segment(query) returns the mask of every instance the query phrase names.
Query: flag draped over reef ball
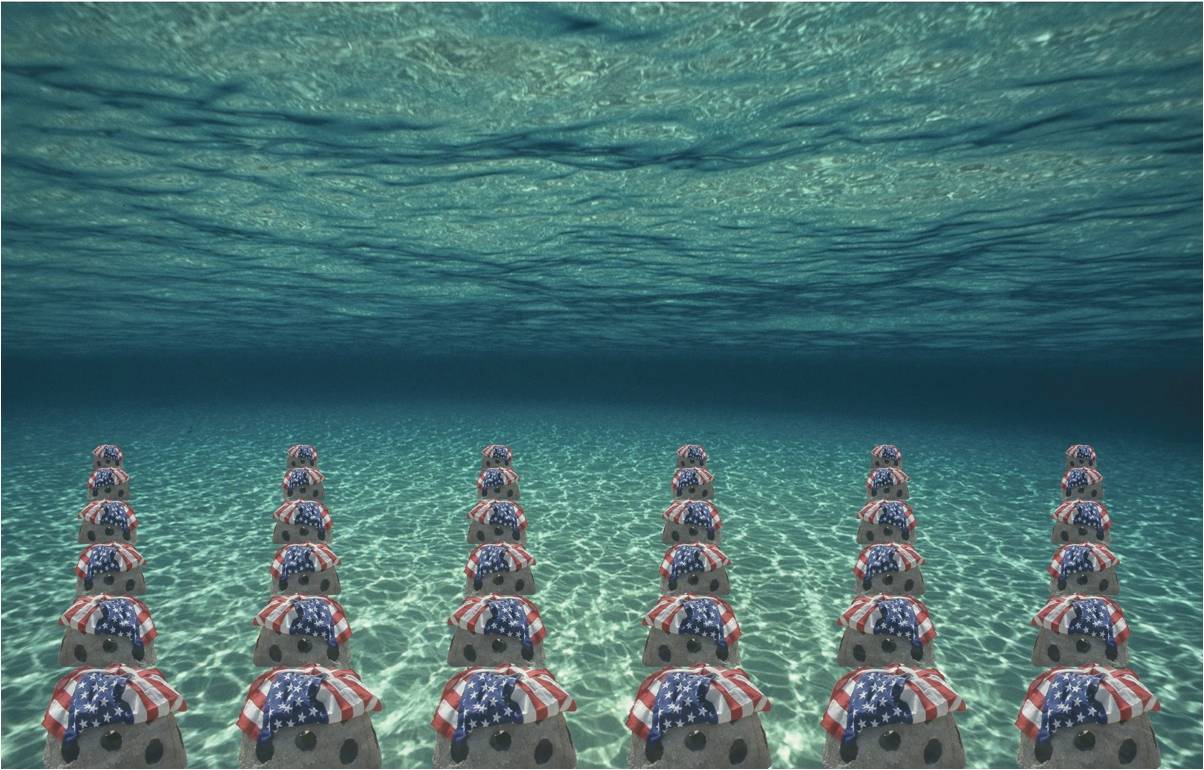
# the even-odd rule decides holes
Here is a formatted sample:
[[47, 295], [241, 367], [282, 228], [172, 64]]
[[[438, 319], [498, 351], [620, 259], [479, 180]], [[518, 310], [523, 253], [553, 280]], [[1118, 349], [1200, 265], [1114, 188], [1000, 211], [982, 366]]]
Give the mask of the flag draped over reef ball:
[[1127, 721], [1142, 714], [1161, 710], [1159, 701], [1141, 682], [1135, 673], [1128, 669], [1113, 669], [1093, 664], [1088, 666], [1055, 668], [1041, 674], [1030, 685], [1015, 724], [1025, 736], [1038, 743], [1050, 739], [1058, 730], [1091, 723], [1110, 724]]
[[867, 727], [891, 724], [916, 724], [934, 720], [947, 714], [964, 710], [965, 706], [960, 696], [950, 687], [942, 674], [937, 669], [914, 669], [900, 664], [879, 668], [862, 668], [846, 674], [834, 686], [826, 712], [821, 723], [826, 732], [843, 743], [851, 743]]
[[456, 743], [465, 740], [474, 729], [503, 724], [526, 724], [545, 720], [558, 714], [576, 711], [576, 703], [559, 685], [547, 669], [527, 669], [507, 665], [496, 667], [472, 667], [453, 676], [446, 684], [431, 724], [435, 731]]
[[719, 668], [704, 664], [697, 664], [689, 667], [666, 668], [646, 678], [641, 684], [626, 720], [627, 727], [637, 736], [650, 744], [657, 744], [669, 729], [695, 724], [727, 724], [759, 712], [768, 712], [772, 705], [769, 699], [753, 684], [744, 670], [737, 668]]
[[158, 669], [135, 669], [119, 663], [104, 668], [80, 667], [60, 679], [56, 685], [48, 708], [43, 719], [43, 725], [51, 735], [65, 744], [76, 741], [82, 731], [112, 724], [143, 724], [187, 709], [186, 702], [180, 694], [170, 687]]
[[123, 637], [129, 639], [134, 648], [141, 648], [156, 637], [157, 632], [146, 604], [134, 597], [99, 594], [78, 596], [73, 603], [59, 618], [59, 623], [82, 633]]
[[259, 743], [265, 743], [283, 727], [310, 724], [329, 724], [348, 721], [365, 714], [381, 710], [380, 701], [365, 687], [356, 673], [349, 669], [330, 669], [315, 665], [296, 668], [276, 668], [262, 674], [253, 681], [237, 723], [242, 732]]

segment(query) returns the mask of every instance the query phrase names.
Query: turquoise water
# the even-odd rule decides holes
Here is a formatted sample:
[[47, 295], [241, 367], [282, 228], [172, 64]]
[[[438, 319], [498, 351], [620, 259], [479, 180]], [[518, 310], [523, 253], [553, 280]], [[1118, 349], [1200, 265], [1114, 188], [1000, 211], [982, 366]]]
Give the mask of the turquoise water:
[[1088, 440], [1101, 451], [1136, 668], [1165, 704], [1155, 723], [1166, 767], [1201, 765], [1201, 182], [1201, 6], [1188, 4], [60, 4], [2, 6], [2, 507], [2, 765], [38, 764], [42, 713], [57, 675], [58, 615], [69, 603], [88, 452], [100, 441], [120, 442], [128, 456], [163, 670], [192, 704], [181, 720], [192, 765], [236, 763], [235, 715], [251, 677], [252, 617], [266, 599], [270, 535], [285, 446], [304, 439], [322, 450], [359, 670], [386, 704], [376, 723], [388, 766], [427, 766], [434, 743], [428, 721], [445, 677], [446, 625], [462, 588], [466, 522], [481, 445], [502, 440], [516, 449], [553, 669], [581, 706], [569, 719], [583, 767], [622, 766], [627, 734], [621, 723], [641, 676], [642, 615], [656, 599], [660, 528], [675, 447], [695, 439], [712, 449], [746, 667], [775, 703], [765, 722], [776, 766], [817, 766], [823, 740], [818, 720], [837, 670], [835, 617], [847, 601], [868, 448], [887, 440], [906, 451], [942, 667], [970, 705], [961, 723], [970, 765], [1011, 766], [1036, 612], [1045, 594], [1050, 522], [1065, 445]]
[[[268, 406], [62, 408], [31, 416], [9, 409], [4, 426], [3, 764], [36, 766], [45, 733], [36, 725], [58, 672], [56, 616], [71, 602], [76, 522], [91, 447], [103, 438], [125, 447], [147, 570], [148, 602], [158, 623], [160, 666], [191, 705], [180, 721], [192, 766], [235, 765], [239, 735], [233, 724], [253, 675], [251, 618], [266, 600], [271, 528], [285, 446], [302, 439], [316, 443], [327, 474], [346, 606], [354, 629], [356, 667], [385, 704], [376, 722], [386, 766], [429, 766], [435, 740], [428, 723], [446, 676], [447, 618], [462, 594], [467, 522], [480, 446], [498, 438], [514, 446], [540, 592], [534, 596], [549, 628], [547, 663], [580, 705], [569, 721], [582, 767], [623, 767], [628, 734], [621, 723], [643, 673], [641, 616], [657, 598], [661, 522], [677, 444], [698, 439], [711, 449], [733, 588], [730, 598], [746, 633], [741, 643], [745, 667], [774, 703], [764, 722], [776, 766], [818, 766], [824, 734], [818, 723], [829, 689], [839, 675], [835, 618], [850, 597], [856, 523], [869, 447], [888, 438], [905, 449], [929, 590], [925, 597], [938, 628], [937, 662], [969, 704], [961, 724], [970, 766], [1012, 766], [1019, 733], [1011, 726], [1034, 668], [1027, 662], [1036, 630], [1026, 624], [1047, 597], [1050, 512], [1057, 502], [1065, 433], [1041, 425], [976, 427], [900, 419], [888, 431], [861, 416], [596, 407], [587, 412], [500, 402], [486, 413], [462, 402], [403, 407], [314, 403], [300, 433], [293, 413]], [[1166, 767], [1198, 767], [1201, 757], [1201, 616], [1198, 445], [1105, 430], [1089, 437], [1100, 453], [1121, 563], [1122, 604], [1133, 627], [1133, 666], [1165, 705], [1154, 719]], [[192, 591], [202, 578], [222, 591]]]

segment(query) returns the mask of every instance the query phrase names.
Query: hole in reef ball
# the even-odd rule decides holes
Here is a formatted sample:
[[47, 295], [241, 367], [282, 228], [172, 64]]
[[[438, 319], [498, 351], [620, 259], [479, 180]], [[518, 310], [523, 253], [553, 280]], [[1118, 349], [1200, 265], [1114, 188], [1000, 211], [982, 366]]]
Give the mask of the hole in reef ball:
[[476, 660], [477, 654], [475, 648], [472, 644], [467, 644], [464, 648], [464, 658], [471, 662]]
[[295, 742], [298, 749], [302, 751], [312, 751], [317, 746], [317, 735], [311, 730], [305, 730], [297, 735]]
[[535, 763], [538, 765], [544, 765], [551, 762], [551, 742], [546, 738], [540, 740], [535, 746]]
[[507, 646], [505, 641], [499, 638], [493, 640], [491, 646], [493, 650], [498, 653], [506, 652]]
[[521, 657], [526, 661], [532, 661], [534, 657], [534, 651], [533, 647], [523, 647], [521, 650]]
[[1113, 661], [1117, 660], [1118, 656], [1118, 649], [1115, 645], [1111, 647], [1106, 647], [1105, 652], [1107, 659]]
[[1088, 576], [1085, 574], [1080, 574], [1077, 579], [1078, 584], [1085, 585], [1088, 581]]
[[115, 580], [114, 575], [110, 573], [105, 575], [103, 582], [107, 585], [112, 585]]
[[839, 753], [842, 761], [846, 763], [851, 763], [857, 758], [858, 750], [857, 739], [847, 743], [842, 742]]
[[267, 742], [257, 742], [256, 747], [256, 757], [261, 763], [265, 763], [271, 760], [274, 754], [274, 743], [270, 738]]
[[161, 760], [164, 752], [163, 743], [158, 739], [152, 739], [147, 745], [144, 751], [144, 758], [147, 764], [156, 764]]
[[689, 576], [687, 582], [691, 585], [697, 585], [699, 581], [699, 578], [697, 574], [693, 574]]
[[469, 748], [466, 740], [461, 741], [454, 741], [451, 743], [450, 754], [452, 761], [458, 763], [463, 762], [469, 756]]
[[663, 757], [663, 742], [659, 741], [655, 743], [647, 743], [645, 749], [645, 754], [646, 758], [649, 763], [656, 763]]
[[105, 652], [110, 653], [116, 652], [117, 648], [117, 644], [115, 640], [111, 638], [106, 638], [102, 643], [102, 648]]
[[82, 645], [78, 644], [74, 646], [73, 654], [76, 659], [81, 662], [86, 662], [87, 658], [86, 648]]
[[729, 647], [723, 647], [721, 648], [717, 647], [716, 654], [717, 658], [722, 661], [727, 661], [729, 657]]
[[905, 581], [904, 590], [910, 592], [915, 588], [915, 581], [909, 578], [909, 579]]
[[1064, 542], [1069, 542], [1069, 533], [1063, 529], [1060, 534], [1060, 539]]
[[710, 590], [716, 591], [720, 588], [720, 583], [718, 579], [712, 579], [710, 583]]
[[886, 574], [883, 579], [883, 583], [887, 585], [892, 585], [894, 581], [893, 575]]
[[65, 763], [70, 763], [78, 759], [80, 751], [79, 750], [78, 741], [68, 741], [63, 743], [61, 749], [61, 756]]
[[271, 644], [268, 650], [269, 658], [275, 662], [280, 662], [282, 659], [282, 650], [277, 644]]
[[131, 646], [131, 654], [134, 659], [140, 661], [144, 660], [145, 654], [145, 645], [136, 647]]
[[326, 649], [327, 649], [327, 657], [332, 661], [337, 661], [340, 656], [340, 649], [338, 645], [332, 646], [328, 645]]
[[854, 644], [852, 651], [853, 656], [857, 661], [862, 662], [866, 660], [866, 652], [863, 646], [859, 644]]
[[358, 743], [353, 739], [348, 738], [341, 744], [339, 755], [340, 762], [345, 765], [350, 764], [355, 760], [358, 754]]
[[497, 574], [492, 578], [492, 582], [496, 585], [500, 585], [504, 582], [505, 578], [503, 574]]
[[943, 746], [938, 738], [931, 738], [924, 747], [923, 757], [926, 764], [932, 765], [938, 762], [943, 752]]
[[688, 750], [695, 751], [701, 751], [705, 749], [707, 741], [706, 735], [701, 730], [696, 730], [689, 733], [686, 737], [684, 743]]
[[897, 647], [896, 643], [891, 639], [887, 638], [882, 640], [881, 645], [882, 652], [891, 653], [895, 651]]
[[910, 653], [912, 658], [917, 661], [921, 661], [923, 658], [923, 650], [922, 646], [916, 646], [912, 645]]
[[1089, 641], [1085, 639], [1081, 639], [1076, 640], [1076, 650], [1081, 653], [1087, 653], [1090, 649], [1091, 645]]
[[286, 542], [290, 541], [291, 537], [290, 533], [287, 529], [283, 529], [281, 533], [281, 539]]
[[512, 741], [511, 736], [506, 730], [497, 730], [490, 736], [489, 743], [492, 748], [497, 751], [509, 751]]
[[881, 735], [879, 739], [879, 744], [882, 749], [886, 751], [894, 751], [898, 750], [902, 743], [902, 739], [899, 733], [895, 730], [888, 730]]
[[1105, 579], [1100, 581], [1099, 586], [1099, 591], [1103, 592], [1107, 591], [1110, 584], [1108, 580]]
[[1082, 730], [1074, 736], [1073, 743], [1076, 748], [1081, 751], [1090, 751], [1095, 747], [1096, 739], [1094, 733], [1089, 730]]
[[1135, 759], [1137, 755], [1137, 744], [1133, 739], [1129, 738], [1123, 741], [1120, 746], [1118, 752], [1118, 757], [1120, 764], [1125, 765], [1132, 763]]
[[698, 653], [701, 649], [701, 644], [698, 640], [694, 638], [687, 639], [686, 647], [688, 651], [692, 653]]
[[678, 586], [678, 582], [676, 578], [668, 580], [668, 586], [669, 590], [676, 590]]
[[288, 586], [288, 579], [280, 579], [278, 582], [278, 589], [281, 591], [287, 590]]
[[107, 751], [113, 752], [121, 750], [122, 742], [122, 734], [114, 730], [110, 730], [100, 737], [100, 746]]
[[742, 739], [736, 739], [732, 744], [729, 750], [729, 764], [733, 765], [737, 765], [743, 762], [747, 756], [747, 743]]
[[519, 578], [515, 583], [515, 589], [516, 593], [521, 593], [525, 588], [525, 580]]
[[657, 651], [657, 655], [660, 660], [667, 663], [670, 662], [672, 657], [670, 648], [666, 645], [663, 644], [658, 646]]
[[676, 530], [671, 531], [671, 539], [675, 542], [680, 541], [680, 533]]
[[134, 579], [127, 579], [125, 583], [125, 590], [132, 592], [135, 588], [136, 584]]
[[1053, 751], [1052, 743], [1048, 740], [1036, 742], [1034, 749], [1034, 756], [1039, 763], [1047, 762], [1052, 757]]
[[329, 579], [322, 579], [320, 586], [320, 591], [324, 593], [328, 591], [331, 587], [331, 583]]
[[1050, 644], [1047, 648], [1047, 655], [1051, 661], [1058, 662], [1060, 659], [1060, 648], [1055, 644]]
[[476, 539], [480, 542], [485, 542], [485, 535], [483, 531], [477, 529], [476, 534]]
[[89, 530], [87, 534], [87, 539], [94, 542], [96, 540], [96, 536], [94, 531]]
[[299, 652], [306, 653], [310, 652], [312, 648], [312, 644], [309, 640], [304, 638], [297, 639], [297, 648]]
[[302, 585], [308, 585], [310, 581], [309, 575], [304, 574], [299, 577], [299, 583]]

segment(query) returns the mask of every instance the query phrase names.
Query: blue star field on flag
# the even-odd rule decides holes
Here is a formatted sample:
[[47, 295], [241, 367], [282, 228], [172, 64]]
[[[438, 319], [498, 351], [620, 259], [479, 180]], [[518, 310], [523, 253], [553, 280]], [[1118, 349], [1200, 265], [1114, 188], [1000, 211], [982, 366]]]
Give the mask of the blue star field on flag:
[[913, 649], [922, 650], [922, 643], [913, 606], [906, 598], [884, 599], [876, 604], [881, 616], [874, 622], [873, 635], [888, 635], [909, 639]]
[[300, 445], [297, 450], [297, 454], [299, 457], [308, 461], [312, 461], [314, 457], [314, 450], [312, 446], [306, 445]]
[[117, 556], [117, 549], [113, 546], [95, 546], [89, 550], [85, 581], [90, 583], [96, 573], [111, 572], [120, 572], [121, 568]]
[[702, 462], [704, 459], [704, 449], [700, 446], [692, 445], [687, 448], [686, 453], [687, 459], [693, 462]]
[[105, 445], [101, 451], [102, 458], [107, 461], [113, 462], [117, 462], [119, 458], [119, 451], [117, 447], [112, 445]]
[[68, 717], [68, 725], [63, 737], [63, 744], [74, 742], [83, 730], [116, 723], [134, 724], [132, 708], [122, 698], [127, 679], [124, 675], [107, 673], [103, 671], [91, 671], [79, 680], [72, 694]]
[[488, 545], [479, 548], [477, 552], [477, 560], [476, 573], [474, 579], [474, 589], [480, 589], [483, 584], [483, 577], [489, 574], [509, 571], [510, 567], [506, 560], [507, 550], [503, 546]]
[[1092, 448], [1087, 445], [1078, 445], [1075, 450], [1075, 456], [1078, 461], [1086, 461], [1090, 459], [1092, 454]]
[[115, 474], [111, 468], [101, 468], [94, 471], [93, 488], [117, 486], [117, 479]]
[[126, 507], [121, 502], [115, 501], [104, 501], [101, 505], [101, 514], [99, 523], [103, 525], [116, 526], [120, 527], [124, 533], [129, 534], [129, 524], [126, 511]]
[[905, 506], [901, 503], [897, 501], [890, 501], [882, 503], [877, 516], [878, 523], [884, 525], [892, 525], [898, 527], [902, 533], [906, 534], [909, 530], [908, 520]]
[[1113, 625], [1111, 617], [1111, 609], [1107, 603], [1099, 599], [1077, 599], [1072, 602], [1074, 617], [1070, 622], [1068, 629], [1069, 634], [1078, 634], [1096, 637], [1105, 641], [1107, 649], [1116, 650], [1116, 644], [1113, 634]]
[[99, 611], [100, 619], [95, 626], [95, 634], [100, 635], [118, 636], [128, 638], [136, 650], [143, 647], [140, 630], [140, 622], [137, 616], [137, 609], [130, 600], [122, 598], [114, 598], [101, 601]]
[[866, 555], [866, 565], [862, 584], [865, 589], [869, 589], [872, 585], [872, 578], [880, 574], [898, 571], [898, 565], [895, 556], [895, 549], [889, 545], [872, 546]]
[[858, 678], [846, 710], [847, 714], [842, 743], [849, 743], [855, 740], [860, 732], [868, 728], [891, 724], [910, 724], [912, 720], [910, 706], [901, 698], [907, 677], [880, 671], [868, 671]]
[[497, 462], [504, 462], [510, 459], [510, 450], [506, 447], [502, 445], [496, 445], [491, 448], [491, 459]]
[[511, 698], [518, 678], [482, 670], [469, 677], [457, 709], [459, 718], [453, 737], [454, 742], [464, 741], [472, 730], [484, 727], [508, 723], [521, 724], [523, 719], [521, 709]]
[[706, 568], [702, 556], [702, 548], [693, 546], [682, 546], [675, 549], [672, 556], [669, 578], [670, 582], [674, 581], [681, 575], [692, 572], [704, 572]]
[[481, 478], [481, 485], [483, 489], [494, 489], [499, 491], [505, 484], [505, 476], [501, 470], [496, 467], [485, 470]]
[[1094, 528], [1097, 532], [1098, 538], [1102, 540], [1104, 536], [1104, 530], [1102, 516], [1100, 509], [1096, 504], [1084, 501], [1076, 503], [1072, 520], [1075, 525]]
[[520, 601], [513, 598], [502, 598], [486, 601], [492, 616], [486, 623], [484, 627], [484, 634], [504, 636], [520, 640], [524, 651], [533, 653], [533, 644], [530, 639], [527, 616], [527, 607]]
[[871, 488], [876, 490], [882, 487], [893, 485], [894, 481], [894, 476], [890, 469], [886, 468], [878, 468], [873, 471], [871, 475]]
[[710, 510], [707, 504], [702, 502], [691, 502], [686, 505], [686, 511], [683, 521], [686, 524], [692, 524], [704, 527], [710, 536], [714, 536], [714, 525]]
[[711, 686], [711, 678], [707, 675], [684, 671], [673, 671], [664, 677], [657, 692], [652, 712], [652, 723], [647, 739], [649, 746], [661, 742], [666, 730], [694, 724], [718, 724], [718, 717], [714, 706], [706, 697]]
[[1105, 707], [1095, 699], [1101, 677], [1074, 671], [1063, 671], [1054, 675], [1045, 696], [1037, 742], [1048, 741], [1057, 730], [1090, 722], [1102, 724], [1108, 723]]
[[302, 486], [307, 486], [309, 483], [309, 475], [306, 469], [299, 468], [290, 470], [287, 474], [285, 483], [286, 488], [289, 493]]
[[510, 527], [515, 540], [519, 539], [520, 535], [520, 527], [517, 515], [517, 509], [513, 503], [503, 502], [498, 502], [490, 506], [490, 512], [488, 521], [492, 525]]
[[308, 724], [328, 724], [328, 715], [325, 707], [318, 697], [322, 677], [286, 670], [276, 675], [271, 684], [263, 709], [258, 742], [263, 743], [271, 739], [274, 733], [286, 727]]
[[700, 598], [689, 600], [683, 603], [683, 617], [678, 627], [678, 633], [682, 635], [691, 635], [714, 640], [719, 651], [726, 651], [728, 645], [724, 637], [724, 624], [719, 605], [713, 600]]
[[697, 486], [701, 485], [701, 479], [696, 469], [692, 468], [680, 469], [677, 481], [679, 489], [692, 486]]
[[1061, 580], [1065, 581], [1065, 575], [1082, 572], [1094, 572], [1094, 567], [1090, 559], [1092, 551], [1088, 545], [1071, 545], [1063, 548], [1061, 556]]
[[320, 534], [324, 532], [325, 528], [320, 505], [312, 501], [302, 501], [297, 504], [294, 515], [294, 523], [299, 526], [307, 526], [315, 528]]
[[294, 598], [290, 602], [297, 614], [289, 628], [289, 635], [305, 635], [325, 638], [328, 647], [337, 648], [338, 644], [334, 621], [331, 613], [329, 604], [321, 598], [313, 597], [306, 598]]
[[1082, 468], [1074, 468], [1069, 471], [1066, 476], [1066, 488], [1083, 487], [1089, 486], [1090, 482], [1088, 474], [1086, 470]]
[[895, 446], [886, 445], [880, 451], [880, 456], [885, 459], [892, 460], [898, 459], [899, 451]]
[[284, 554], [279, 579], [284, 581], [293, 574], [301, 572], [316, 572], [316, 565], [313, 558], [312, 549], [303, 545], [288, 547]]

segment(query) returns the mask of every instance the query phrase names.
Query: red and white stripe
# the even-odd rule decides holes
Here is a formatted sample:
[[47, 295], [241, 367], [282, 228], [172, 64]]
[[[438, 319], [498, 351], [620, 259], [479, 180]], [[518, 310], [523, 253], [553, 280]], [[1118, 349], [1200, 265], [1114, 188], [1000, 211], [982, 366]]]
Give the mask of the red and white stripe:
[[282, 546], [276, 553], [270, 568], [271, 576], [278, 580], [283, 564], [285, 552], [291, 548], [306, 548], [311, 550], [316, 572], [321, 572], [336, 566], [340, 563], [340, 559], [327, 545], [320, 543], [306, 543], [304, 544], [294, 544]]
[[562, 689], [547, 669], [525, 669], [510, 665], [495, 667], [471, 667], [454, 675], [445, 685], [431, 725], [440, 734], [450, 739], [454, 734], [459, 722], [458, 707], [469, 680], [475, 673], [484, 672], [516, 677], [511, 699], [521, 712], [523, 724], [538, 722], [561, 713], [576, 711], [576, 703], [568, 693]]
[[710, 471], [705, 468], [697, 467], [691, 468], [680, 468], [676, 470], [671, 481], [671, 490], [675, 495], [682, 488], [679, 484], [679, 479], [684, 476], [690, 474], [697, 474], [699, 484], [704, 486], [713, 483], [714, 476]]
[[96, 544], [90, 545], [82, 551], [75, 567], [75, 572], [78, 577], [84, 580], [87, 576], [87, 570], [93, 550], [99, 548], [113, 548], [117, 551], [116, 556], [120, 573], [128, 572], [145, 564], [145, 558], [131, 545], [124, 543], [111, 543], [109, 544]]
[[135, 669], [122, 664], [113, 664], [103, 668], [85, 666], [78, 668], [61, 678], [56, 685], [42, 724], [55, 739], [61, 740], [67, 730], [72, 696], [81, 679], [89, 673], [95, 672], [126, 677], [127, 681], [121, 697], [130, 707], [134, 724], [147, 723], [166, 716], [188, 710], [184, 697], [168, 685], [159, 669]]
[[875, 625], [882, 615], [879, 606], [880, 602], [887, 600], [899, 600], [907, 602], [911, 605], [916, 618], [916, 627], [922, 644], [928, 644], [938, 635], [924, 603], [912, 597], [881, 594], [856, 596], [849, 607], [836, 621], [836, 625], [851, 629], [866, 634], [872, 634]]
[[853, 574], [859, 579], [864, 577], [868, 562], [868, 554], [873, 549], [888, 548], [893, 550], [895, 562], [900, 573], [909, 570], [924, 564], [924, 559], [912, 545], [904, 543], [884, 543], [867, 545], [859, 554], [857, 561], [853, 568]]
[[295, 608], [292, 599], [319, 600], [327, 604], [331, 615], [337, 643], [342, 646], [351, 636], [352, 631], [342, 606], [335, 600], [326, 596], [301, 594], [274, 595], [266, 605], [252, 620], [252, 625], [269, 629], [280, 634], [289, 634], [292, 625], [299, 615]]
[[542, 621], [538, 607], [532, 601], [520, 596], [505, 596], [495, 593], [483, 596], [470, 596], [465, 598], [460, 606], [447, 620], [448, 625], [465, 630], [474, 634], [484, 634], [486, 625], [493, 615], [487, 602], [499, 599], [510, 599], [518, 601], [526, 607], [526, 616], [529, 638], [532, 643], [541, 643], [548, 633]]
[[89, 475], [86, 488], [90, 491], [96, 489], [95, 483], [97, 475], [101, 473], [112, 473], [116, 484], [126, 484], [130, 478], [128, 472], [122, 468], [114, 467], [106, 467], [96, 469]]
[[859, 678], [869, 672], [884, 672], [891, 675], [903, 675], [906, 679], [900, 700], [908, 706], [912, 724], [928, 722], [949, 714], [966, 710], [961, 697], [951, 688], [943, 675], [936, 669], [914, 669], [900, 664], [879, 668], [861, 668], [844, 675], [833, 688], [828, 706], [821, 723], [826, 732], [838, 740], [842, 739], [848, 719], [847, 709]]
[[1071, 548], [1086, 548], [1090, 549], [1088, 560], [1092, 567], [1092, 571], [1097, 573], [1119, 565], [1119, 559], [1107, 546], [1097, 543], [1087, 543], [1085, 544], [1069, 544], [1059, 547], [1055, 553], [1047, 569], [1048, 573], [1055, 578], [1063, 576], [1060, 568], [1064, 550]]
[[1061, 480], [1061, 488], [1064, 494], [1069, 490], [1068, 481], [1071, 473], [1075, 473], [1076, 475], [1085, 474], [1087, 479], [1087, 486], [1098, 485], [1102, 480], [1102, 474], [1094, 468], [1086, 467], [1088, 468], [1079, 467], [1081, 468], [1073, 468], [1065, 472]]
[[467, 515], [467, 519], [483, 524], [490, 524], [489, 517], [494, 505], [502, 504], [514, 506], [515, 514], [519, 524], [520, 531], [527, 529], [527, 521], [522, 507], [517, 504], [504, 501], [492, 500], [481, 500], [474, 505]]
[[96, 460], [102, 460], [104, 450], [109, 447], [116, 449], [117, 453], [117, 460], [120, 465], [124, 460], [124, 456], [123, 452], [119, 446], [111, 444], [102, 444], [95, 447], [92, 451], [92, 457]]
[[871, 491], [874, 488], [873, 481], [875, 474], [881, 475], [884, 472], [890, 473], [891, 479], [891, 486], [897, 486], [905, 482], [909, 482], [910, 478], [907, 473], [899, 468], [893, 467], [884, 467], [882, 468], [873, 468], [867, 475], [865, 485], [867, 492]]
[[861, 508], [857, 515], [860, 520], [872, 524], [877, 524], [882, 510], [883, 506], [889, 503], [903, 506], [907, 523], [909, 529], [915, 529], [917, 524], [912, 507], [906, 501], [892, 501], [879, 499], [872, 501]]
[[1105, 711], [1107, 724], [1128, 721], [1142, 714], [1160, 711], [1160, 702], [1141, 682], [1137, 675], [1128, 668], [1115, 669], [1093, 664], [1078, 667], [1061, 667], [1048, 670], [1038, 676], [1030, 685], [1015, 724], [1028, 739], [1035, 740], [1040, 730], [1042, 711], [1048, 690], [1054, 676], [1061, 672], [1073, 671], [1092, 676], [1102, 676], [1095, 698]]
[[1053, 520], [1063, 524], [1072, 525], [1076, 524], [1073, 519], [1077, 506], [1086, 505], [1098, 508], [1103, 529], [1106, 533], [1113, 526], [1108, 509], [1101, 503], [1093, 501], [1073, 500], [1065, 500], [1050, 514]]
[[678, 634], [680, 625], [685, 619], [685, 603], [689, 601], [703, 600], [716, 603], [719, 607], [723, 627], [724, 641], [730, 645], [739, 639], [742, 632], [731, 605], [727, 602], [717, 597], [686, 593], [686, 594], [662, 596], [642, 620], [643, 625], [650, 628], [658, 628], [666, 633]]
[[59, 618], [58, 623], [86, 634], [94, 634], [96, 625], [101, 619], [101, 602], [118, 599], [128, 601], [134, 605], [139, 626], [139, 634], [143, 643], [151, 642], [158, 634], [147, 605], [139, 599], [129, 596], [114, 596], [106, 594], [78, 596], [74, 602]]
[[534, 557], [522, 546], [506, 543], [500, 544], [485, 544], [477, 546], [470, 554], [464, 570], [466, 575], [471, 579], [475, 579], [478, 567], [478, 553], [485, 548], [503, 548], [507, 550], [504, 557], [508, 567], [508, 572], [515, 572], [533, 565], [537, 562]]
[[731, 564], [730, 560], [717, 546], [707, 543], [698, 543], [694, 544], [680, 544], [670, 547], [666, 552], [660, 566], [660, 574], [667, 580], [670, 576], [674, 551], [683, 548], [697, 548], [702, 550], [701, 557], [704, 567], [704, 572], [712, 572]]
[[478, 492], [484, 489], [483, 484], [486, 474], [495, 476], [500, 473], [506, 486], [512, 485], [519, 480], [518, 474], [512, 469], [508, 467], [495, 467], [484, 469], [479, 473], [476, 484]]
[[1069, 635], [1069, 626], [1076, 616], [1074, 610], [1073, 602], [1090, 599], [1104, 602], [1109, 607], [1114, 639], [1118, 644], [1126, 641], [1130, 633], [1123, 611], [1117, 603], [1108, 597], [1072, 594], [1051, 597], [1047, 603], [1031, 620], [1032, 625], [1060, 634]]
[[709, 458], [706, 448], [699, 444], [684, 444], [677, 449], [676, 454], [679, 460], [684, 460], [688, 459], [689, 450], [694, 447], [696, 447], [702, 451], [703, 459], [704, 464]]
[[710, 515], [714, 529], [718, 531], [722, 526], [722, 522], [718, 508], [712, 503], [708, 501], [700, 501], [680, 500], [674, 502], [664, 511], [663, 516], [665, 520], [678, 525], [684, 524], [684, 518], [690, 505], [701, 505], [706, 507]]
[[298, 506], [303, 503], [319, 506], [323, 527], [327, 530], [333, 529], [333, 522], [329, 509], [325, 504], [315, 501], [287, 500], [273, 512], [273, 517], [278, 521], [290, 525], [294, 525]]
[[653, 713], [657, 693], [668, 675], [677, 672], [685, 672], [711, 677], [711, 684], [705, 697], [714, 706], [719, 724], [734, 722], [758, 712], [768, 712], [771, 708], [771, 702], [751, 681], [745, 671], [739, 668], [718, 668], [705, 664], [697, 664], [689, 667], [664, 668], [646, 678], [641, 684], [626, 720], [627, 727], [641, 739], [646, 740], [652, 727]]
[[128, 528], [132, 531], [138, 527], [138, 521], [133, 507], [124, 501], [104, 500], [95, 500], [88, 503], [79, 513], [79, 518], [89, 523], [96, 525], [102, 524], [100, 520], [103, 513], [105, 505], [118, 505], [123, 507], [126, 517]]
[[253, 740], [257, 740], [263, 718], [263, 709], [273, 682], [278, 675], [286, 671], [321, 677], [317, 699], [324, 706], [327, 716], [327, 723], [345, 722], [365, 714], [382, 710], [380, 702], [362, 683], [358, 674], [350, 669], [331, 669], [316, 665], [295, 668], [278, 667], [262, 674], [253, 681], [237, 723], [238, 728]]
[[318, 451], [315, 446], [307, 444], [296, 444], [289, 447], [287, 451], [287, 456], [291, 459], [300, 459], [302, 448], [307, 447], [312, 450], [313, 455], [312, 460], [316, 464], [318, 460]]

